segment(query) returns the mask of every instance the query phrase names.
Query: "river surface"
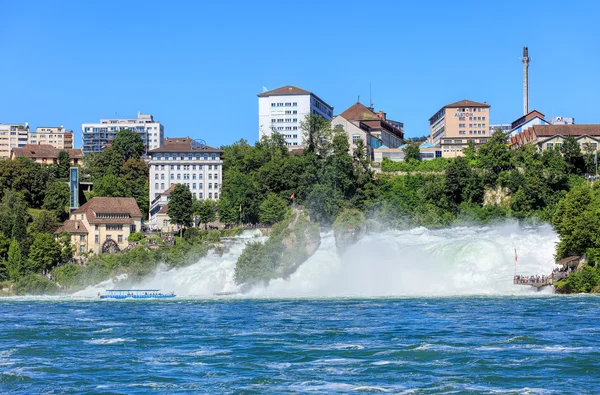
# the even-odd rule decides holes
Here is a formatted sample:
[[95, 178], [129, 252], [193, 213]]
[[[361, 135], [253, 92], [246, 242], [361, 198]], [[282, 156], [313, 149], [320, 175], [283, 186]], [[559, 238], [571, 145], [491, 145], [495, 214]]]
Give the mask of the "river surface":
[[600, 387], [600, 298], [592, 296], [485, 296], [397, 298], [253, 299], [178, 299], [163, 301], [114, 301], [79, 298], [8, 298], [0, 300], [0, 394], [141, 394], [145, 393], [194, 394], [246, 393], [253, 394], [316, 393], [484, 394], [598, 394]]

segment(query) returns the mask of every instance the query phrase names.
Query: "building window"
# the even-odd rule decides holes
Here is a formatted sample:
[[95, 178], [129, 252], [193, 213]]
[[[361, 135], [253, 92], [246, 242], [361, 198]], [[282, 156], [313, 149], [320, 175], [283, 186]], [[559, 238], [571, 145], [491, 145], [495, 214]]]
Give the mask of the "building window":
[[356, 145], [358, 142], [359, 141], [361, 140], [361, 136], [357, 134], [354, 134], [352, 137], [352, 143]]
[[553, 143], [547, 143], [547, 149], [553, 149]]
[[106, 240], [110, 240], [111, 239], [111, 235], [109, 234], [106, 235]]
[[194, 183], [192, 185], [194, 190], [195, 188], [196, 190], [196, 183]]
[[212, 199], [212, 193], [209, 193], [209, 198]]
[[174, 180], [174, 176], [175, 176], [172, 172], [170, 175], [171, 180]]
[[218, 199], [218, 193], [215, 193], [214, 196], [215, 199]]
[[158, 189], [159, 187], [159, 183], [155, 183], [155, 189]]
[[122, 243], [123, 241], [123, 237], [122, 235], [118, 235], [118, 243]]
[[164, 189], [165, 188], [165, 184], [163, 183], [161, 183], [161, 189]]
[[85, 247], [84, 245], [80, 245], [80, 250], [79, 248], [80, 253], [85, 253]]
[[80, 242], [85, 242], [85, 235], [80, 235]]
[[203, 192], [199, 192], [199, 199], [203, 199]]
[[99, 235], [95, 235], [95, 243], [98, 244], [99, 244]]

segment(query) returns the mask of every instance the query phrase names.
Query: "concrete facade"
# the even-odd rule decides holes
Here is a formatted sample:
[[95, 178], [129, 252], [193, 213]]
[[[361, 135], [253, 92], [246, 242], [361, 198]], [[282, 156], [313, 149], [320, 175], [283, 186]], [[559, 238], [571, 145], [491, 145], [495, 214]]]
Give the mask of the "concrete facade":
[[58, 149], [73, 149], [73, 135], [72, 131], [68, 132], [65, 129], [63, 125], [57, 127], [37, 127], [35, 131], [30, 131], [28, 134], [28, 140], [27, 144], [34, 145], [43, 145], [45, 144], [50, 145]]
[[138, 113], [137, 118], [115, 118], [101, 119], [99, 123], [88, 123], [82, 124], [82, 146], [84, 154], [92, 152], [101, 152], [115, 138], [117, 133], [122, 130], [128, 129], [139, 134], [144, 142], [146, 153], [151, 150], [162, 146], [164, 138], [164, 127], [159, 121], [155, 121], [152, 115]]
[[442, 149], [443, 157], [455, 157], [464, 155], [464, 149], [472, 142], [477, 145], [486, 143], [490, 135], [489, 118], [490, 120], [490, 105], [467, 100], [463, 100], [458, 102], [447, 105], [438, 110], [430, 119], [430, 141], [433, 145]]
[[311, 92], [292, 86], [284, 86], [284, 87], [258, 94], [258, 111], [259, 115], [258, 136], [260, 140], [264, 135], [269, 137], [275, 132], [284, 136], [287, 146], [291, 149], [296, 149], [303, 148], [304, 144], [304, 138], [301, 126], [301, 123], [305, 121], [307, 115], [312, 114], [320, 115], [327, 120], [331, 120], [333, 115], [333, 107], [329, 105]]
[[185, 184], [190, 190], [194, 198], [201, 200], [207, 199], [218, 200], [222, 185], [222, 171], [223, 161], [221, 157], [223, 151], [205, 145], [188, 137], [165, 139], [163, 146], [149, 152], [149, 178], [150, 221], [156, 220], [156, 215], [164, 205], [160, 204], [161, 194], [176, 184]]
[[24, 124], [0, 124], [0, 159], [6, 159], [10, 158], [12, 148], [21, 148], [27, 144], [29, 128], [28, 122]]

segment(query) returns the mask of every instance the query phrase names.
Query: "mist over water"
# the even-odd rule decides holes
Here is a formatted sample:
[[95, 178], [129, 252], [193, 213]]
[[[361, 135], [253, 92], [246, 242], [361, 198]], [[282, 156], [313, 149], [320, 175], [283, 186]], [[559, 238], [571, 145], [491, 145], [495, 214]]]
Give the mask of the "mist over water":
[[[272, 280], [268, 286], [257, 286], [237, 297], [267, 298], [322, 297], [380, 297], [478, 295], [516, 295], [539, 294], [533, 287], [513, 285], [512, 281], [515, 273], [514, 248], [518, 253], [517, 273], [524, 275], [549, 274], [555, 266], [553, 258], [555, 243], [559, 240], [549, 225], [526, 229], [513, 222], [500, 225], [488, 226], [454, 227], [436, 230], [419, 228], [403, 231], [393, 230], [367, 236], [350, 248], [340, 257], [336, 251], [333, 233], [322, 234], [322, 242], [318, 251], [287, 279]], [[192, 266], [168, 270], [161, 268], [150, 278], [135, 286], [137, 288], [156, 288], [166, 292], [173, 291], [180, 297], [214, 297], [215, 292], [234, 292], [240, 289], [233, 281], [236, 261], [249, 241], [262, 240], [254, 233], [248, 232], [232, 244], [229, 252], [221, 257], [211, 254]], [[99, 291], [119, 286], [109, 281], [76, 294], [76, 296], [93, 296]]]

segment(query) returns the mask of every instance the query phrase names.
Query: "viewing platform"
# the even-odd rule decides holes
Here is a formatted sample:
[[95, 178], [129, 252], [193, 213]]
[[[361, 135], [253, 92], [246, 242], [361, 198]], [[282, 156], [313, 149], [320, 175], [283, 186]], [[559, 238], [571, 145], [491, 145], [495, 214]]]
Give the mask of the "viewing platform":
[[514, 275], [513, 284], [518, 285], [528, 285], [534, 287], [538, 290], [546, 286], [554, 285], [554, 283], [564, 279], [571, 273], [576, 271], [582, 257], [578, 256], [570, 256], [559, 261], [555, 264], [563, 266], [555, 269], [549, 276], [543, 275], [542, 276], [536, 275], [525, 276], [525, 275]]

